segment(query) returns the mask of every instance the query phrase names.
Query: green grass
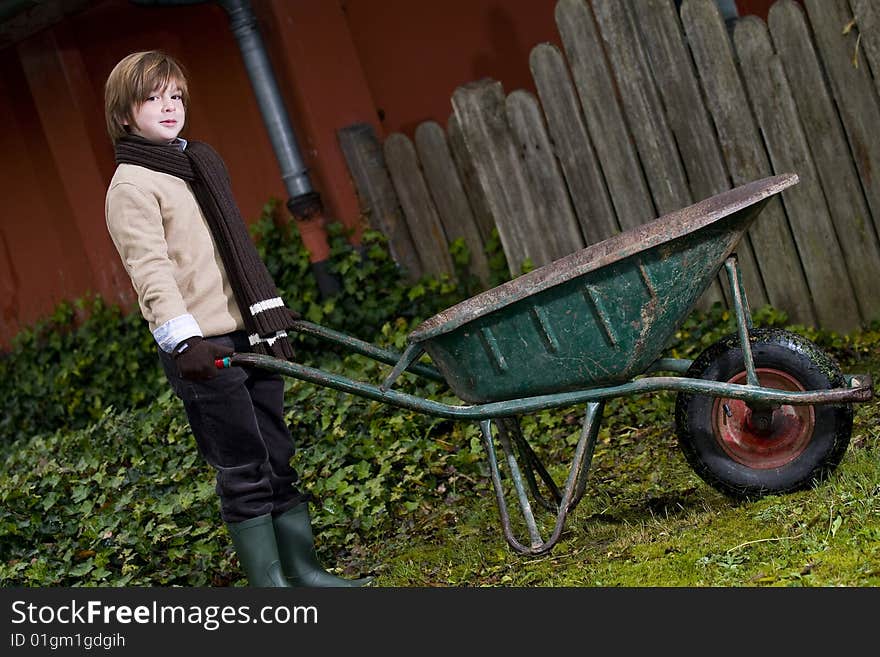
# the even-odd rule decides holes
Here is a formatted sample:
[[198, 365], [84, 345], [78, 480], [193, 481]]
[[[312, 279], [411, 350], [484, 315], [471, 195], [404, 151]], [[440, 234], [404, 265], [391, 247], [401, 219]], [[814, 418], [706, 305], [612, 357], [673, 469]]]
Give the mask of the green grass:
[[[880, 407], [876, 401], [856, 405], [855, 425], [848, 451], [831, 477], [811, 490], [747, 502], [731, 500], [700, 480], [678, 448], [673, 417], [675, 398], [670, 392], [608, 401], [584, 496], [568, 518], [560, 541], [548, 555], [520, 557], [505, 542], [476, 424], [445, 421], [291, 379], [287, 399], [287, 418], [298, 441], [295, 463], [304, 488], [315, 495], [312, 511], [320, 558], [334, 572], [348, 576], [372, 571], [384, 587], [649, 587], [880, 586]], [[48, 434], [25, 432], [0, 450], [0, 586], [242, 586], [246, 583], [217, 510], [212, 471], [198, 457], [180, 402], [164, 387], [144, 409], [119, 410], [109, 405], [99, 419], [82, 428], [61, 426]], [[582, 407], [540, 412], [522, 419], [524, 435], [559, 483], [565, 479], [580, 431]], [[880, 374], [880, 332], [877, 325], [846, 337], [799, 329], [839, 361], [844, 372]], [[691, 359], [729, 330], [730, 317], [719, 311], [708, 317], [697, 315], [685, 323], [669, 353]], [[388, 369], [360, 357], [318, 353], [314, 365], [361, 380], [380, 380]], [[414, 394], [457, 404], [454, 396], [436, 383], [420, 387], [406, 376], [399, 383]], [[382, 335], [397, 348], [410, 328], [405, 321]], [[556, 515], [537, 508], [543, 537], [548, 538]], [[509, 499], [515, 535], [523, 540], [526, 534], [514, 501]], [[779, 327], [780, 317], [757, 313]]]
[[[668, 393], [616, 399], [607, 404], [585, 493], [553, 551], [541, 557], [517, 556], [504, 540], [476, 424], [447, 421], [290, 379], [284, 411], [297, 447], [294, 463], [303, 489], [313, 494], [312, 515], [320, 558], [337, 573], [375, 572], [380, 586], [873, 586], [880, 583], [880, 483], [877, 403], [858, 405], [851, 445], [834, 476], [813, 490], [741, 504], [722, 496], [695, 475], [678, 449], [673, 421], [674, 395]], [[0, 365], [0, 586], [244, 586], [246, 582], [218, 513], [213, 474], [198, 455], [180, 402], [171, 394], [155, 358], [155, 346], [138, 313], [125, 313], [93, 297], [61, 304], [49, 318], [20, 334]], [[310, 320], [390, 349], [403, 350], [407, 335], [424, 318], [473, 294], [468, 277], [426, 279], [411, 287], [403, 281], [380, 233], [365, 232], [362, 250], [354, 251], [337, 225], [333, 232], [332, 268], [345, 283], [341, 296], [321, 300], [309, 270], [308, 254], [292, 224], [276, 223], [270, 202], [254, 231], [262, 254], [281, 291]], [[545, 411], [523, 418], [523, 433], [559, 483], [564, 481], [579, 433], [582, 408]], [[847, 336], [791, 326], [837, 358], [846, 372], [880, 372], [880, 323]], [[664, 355], [692, 359], [735, 327], [730, 312], [718, 304], [687, 316]], [[379, 382], [387, 375], [388, 367], [301, 335], [299, 362], [357, 380]], [[404, 375], [397, 385], [414, 395], [454, 404], [461, 402], [445, 386]], [[783, 328], [786, 314], [765, 306], [751, 313], [756, 327]], [[496, 239], [493, 271], [504, 279], [509, 273]], [[538, 510], [543, 537], [548, 537], [555, 515]], [[455, 249], [455, 262], [465, 264], [467, 252]], [[524, 538], [523, 523], [515, 519], [515, 535]]]
[[[639, 587], [880, 586], [880, 408], [877, 401], [856, 405], [855, 424], [850, 446], [841, 464], [828, 480], [809, 490], [747, 502], [727, 499], [693, 474], [677, 447], [673, 417], [674, 397], [666, 393], [643, 399], [616, 400], [607, 407], [585, 495], [568, 520], [560, 541], [548, 555], [518, 556], [505, 542], [489, 479], [467, 495], [449, 494], [444, 501], [423, 505], [407, 532], [367, 545], [365, 562], [374, 564], [381, 586]], [[554, 434], [538, 453], [556, 466], [551, 470], [557, 482], [564, 482], [577, 434], [577, 422], [573, 413], [562, 413], [564, 419], [548, 426], [549, 416], [539, 417], [525, 429], [532, 440], [542, 429]], [[842, 350], [841, 367], [847, 372], [880, 372], [880, 351], [874, 343], [868, 348]], [[545, 539], [550, 533], [555, 515], [538, 509]], [[525, 540], [524, 525], [513, 523], [519, 540]], [[512, 516], [519, 515], [515, 500], [508, 498]]]

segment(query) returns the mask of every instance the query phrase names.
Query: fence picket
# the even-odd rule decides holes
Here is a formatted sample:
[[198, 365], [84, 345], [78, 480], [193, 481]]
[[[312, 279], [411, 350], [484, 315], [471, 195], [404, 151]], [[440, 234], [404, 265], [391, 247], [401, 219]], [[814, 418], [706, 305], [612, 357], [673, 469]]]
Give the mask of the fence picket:
[[[741, 83], [728, 33], [717, 7], [712, 0], [684, 0], [681, 9], [681, 17], [707, 101], [734, 184], [738, 185], [773, 174], [770, 164], [750, 111], [746, 94]], [[792, 321], [812, 325], [815, 321], [808, 290], [779, 197], [771, 200], [747, 233], [755, 256], [746, 263], [744, 241], [737, 248], [743, 262], [743, 279], [752, 304], [756, 306], [769, 302], [776, 308], [786, 311]], [[762, 290], [760, 280], [765, 283], [766, 289]]]
[[485, 285], [489, 282], [489, 267], [477, 225], [451, 154], [443, 128], [436, 122], [429, 121], [419, 125], [415, 131], [415, 144], [419, 159], [448, 242], [462, 238], [470, 253], [469, 271]]
[[421, 171], [415, 147], [407, 136], [400, 133], [394, 133], [385, 140], [384, 152], [393, 183], [402, 207], [407, 217], [411, 236], [424, 272], [430, 274], [454, 274], [454, 269], [449, 250], [449, 246], [436, 208]]
[[495, 224], [488, 204], [488, 200], [481, 186], [471, 157], [467, 149], [457, 118], [453, 112], [448, 118], [446, 131], [450, 151], [465, 192], [483, 244], [488, 244], [491, 239]]
[[770, 9], [768, 23], [775, 48], [784, 65], [785, 71], [821, 185], [845, 256], [845, 260], [863, 318], [880, 318], [880, 296], [876, 292], [876, 283], [880, 278], [880, 248], [842, 126], [826, 83], [803, 10], [794, 0], [779, 0]]
[[696, 74], [672, 0], [639, 0], [636, 16], [641, 37], [650, 56], [648, 57], [666, 113], [667, 119], [680, 153], [690, 186], [693, 200], [700, 200], [729, 189], [729, 179], [710, 118], [701, 94]]
[[860, 37], [859, 44], [873, 72], [873, 80], [876, 89], [880, 92], [880, 50], [880, 9], [875, 0], [850, 0], [850, 4], [858, 29], [858, 33]]
[[751, 16], [737, 21], [733, 38], [755, 114], [775, 171], [798, 171], [800, 183], [782, 194], [782, 198], [809, 287], [817, 319], [822, 326], [839, 331], [846, 331], [859, 321], [859, 312], [841, 250], [809, 150], [780, 60], [773, 51], [766, 25], [758, 18]]
[[559, 164], [554, 154], [537, 99], [529, 92], [518, 90], [508, 95], [506, 102], [506, 111], [513, 135], [519, 147], [524, 168], [539, 201], [541, 224], [535, 226], [535, 235], [540, 235], [546, 253], [543, 265], [584, 247], [584, 240], [572, 208]]
[[388, 240], [391, 255], [410, 281], [418, 279], [422, 274], [422, 269], [395, 191], [385, 164], [383, 152], [373, 129], [369, 124], [359, 123], [340, 129], [336, 134], [354, 182], [362, 212], [367, 218], [370, 225], [384, 234]]
[[[877, 127], [880, 123], [880, 112], [873, 83], [869, 78], [864, 59], [856, 48], [857, 35], [854, 29], [844, 35], [844, 29], [853, 19], [847, 0], [806, 0], [807, 11], [819, 51], [831, 84], [832, 92], [846, 132], [850, 147], [873, 218], [876, 231], [880, 234], [880, 177], [873, 174], [880, 170], [880, 141], [876, 136]], [[853, 63], [854, 54], [862, 64], [857, 68]]]
[[665, 113], [647, 63], [642, 43], [637, 35], [628, 4], [619, 0], [593, 0], [592, 6], [618, 87], [627, 124], [630, 128], [658, 216], [692, 204], [692, 200], [678, 152], [666, 120]]
[[530, 260], [535, 265], [550, 263], [542, 239], [534, 239], [543, 233], [540, 213], [506, 117], [504, 92], [499, 82], [484, 79], [458, 87], [453, 94], [452, 103], [466, 144], [493, 216], [512, 275], [519, 275], [526, 260]]
[[618, 222], [623, 230], [643, 224], [657, 215], [625, 122], [615, 87], [589, 6], [582, 0], [558, 0], [555, 11], [555, 17], [590, 136], [603, 170]]
[[544, 43], [533, 47], [530, 56], [530, 68], [546, 118], [556, 154], [559, 159], [575, 213], [586, 244], [598, 243], [620, 231], [615, 215], [595, 153], [589, 138], [578, 100], [561, 52], [554, 44]]

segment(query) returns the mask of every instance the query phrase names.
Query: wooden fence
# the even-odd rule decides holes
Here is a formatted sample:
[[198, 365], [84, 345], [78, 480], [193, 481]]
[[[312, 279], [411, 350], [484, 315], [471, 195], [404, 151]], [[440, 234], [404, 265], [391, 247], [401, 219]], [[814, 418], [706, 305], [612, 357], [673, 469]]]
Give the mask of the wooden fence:
[[[356, 186], [370, 223], [389, 237], [395, 257], [411, 276], [452, 271], [447, 244], [461, 237], [470, 248], [473, 273], [486, 282], [488, 269], [482, 246], [495, 226], [513, 275], [519, 274], [526, 259], [539, 266], [607, 237], [740, 184], [777, 173], [797, 172], [801, 182], [770, 202], [738, 248], [746, 288], [753, 308], [769, 303], [788, 313], [791, 321], [843, 332], [880, 317], [880, 174], [880, 101], [880, 4], [872, 0], [805, 0], [805, 10], [793, 0], [777, 0], [766, 23], [754, 16], [739, 18], [730, 34], [713, 0], [684, 0], [678, 13], [672, 0], [558, 0], [554, 13], [563, 48], [546, 43], [535, 46], [528, 59], [538, 95], [518, 89], [506, 94], [499, 83], [488, 78], [463, 85], [454, 92], [448, 125], [423, 122], [411, 137], [393, 133], [380, 145], [370, 127], [356, 124], [338, 133]], [[727, 298], [720, 280], [706, 292], [702, 305]]]

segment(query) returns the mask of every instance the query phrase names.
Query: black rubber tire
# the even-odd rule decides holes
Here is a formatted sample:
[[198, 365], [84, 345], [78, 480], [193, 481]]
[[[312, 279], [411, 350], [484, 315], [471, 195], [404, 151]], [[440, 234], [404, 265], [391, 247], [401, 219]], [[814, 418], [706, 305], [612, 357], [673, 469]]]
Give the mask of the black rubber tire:
[[[822, 404], [798, 409], [814, 409], [811, 416], [812, 430], [803, 429], [799, 435], [800, 447], [790, 455], [783, 453], [782, 458], [792, 458], [787, 462], [778, 464], [760, 463], [761, 453], [739, 460], [729, 453], [730, 447], [723, 447], [721, 434], [728, 429], [717, 429], [716, 420], [721, 408], [729, 416], [730, 406], [725, 407], [713, 396], [680, 393], [676, 400], [675, 419], [679, 445], [691, 467], [707, 483], [729, 496], [740, 499], [752, 499], [768, 494], [778, 494], [804, 489], [824, 480], [839, 464], [848, 446], [852, 430], [853, 414], [852, 404]], [[807, 391], [842, 387], [845, 381], [836, 362], [810, 341], [794, 333], [776, 329], [754, 329], [749, 336], [755, 365], [759, 378], [787, 375]], [[726, 337], [705, 350], [693, 363], [686, 373], [686, 377], [725, 382], [744, 375], [744, 363], [738, 337], [734, 334]]]

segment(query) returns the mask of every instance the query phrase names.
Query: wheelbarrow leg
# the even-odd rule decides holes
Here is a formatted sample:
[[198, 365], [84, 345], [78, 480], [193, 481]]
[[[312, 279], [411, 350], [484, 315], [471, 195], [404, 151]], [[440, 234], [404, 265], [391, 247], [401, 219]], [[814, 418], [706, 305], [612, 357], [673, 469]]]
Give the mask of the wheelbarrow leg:
[[[520, 507], [529, 532], [532, 547], [540, 546], [542, 542], [530, 503], [523, 487], [523, 481], [516, 457], [511, 447], [509, 436], [503, 431], [498, 431], [498, 437], [503, 449], [510, 475], [513, 481]], [[496, 489], [496, 495], [500, 492]]]
[[756, 386], [760, 385], [755, 369], [749, 338], [749, 333], [753, 328], [750, 310], [746, 295], [741, 283], [737, 256], [733, 253], [724, 263], [730, 285], [739, 339], [742, 348], [748, 385]]
[[[516, 446], [523, 464], [523, 470], [533, 498], [545, 509], [555, 513], [558, 509], [562, 499], [562, 495], [557, 485], [523, 435], [520, 427], [518, 418], [510, 417], [508, 418], [500, 418], [497, 422], [500, 441], [503, 433], [507, 433]], [[580, 478], [575, 487], [574, 495], [569, 504], [569, 511], [578, 504], [585, 490], [589, 468], [583, 468], [580, 473]], [[552, 500], [543, 495], [539, 490], [535, 473], [540, 477], [547, 487], [552, 496]]]
[[[547, 510], [555, 513], [559, 506], [562, 496], [557, 485], [523, 435], [520, 426], [518, 417], [505, 417], [497, 420], [499, 439], [503, 440], [504, 433], [511, 439], [516, 446], [523, 464], [524, 473], [533, 497], [541, 506]], [[540, 492], [535, 474], [537, 473], [548, 489], [553, 499], [549, 499]]]
[[569, 512], [575, 508], [584, 494], [599, 428], [601, 424], [604, 408], [604, 402], [588, 404], [582, 428], [582, 440], [584, 440], [584, 434], [588, 434], [586, 438], [586, 445], [587, 453], [582, 456], [584, 467], [579, 468], [574, 484], [573, 492], [568, 504]]
[[583, 425], [562, 496], [558, 505], [555, 526], [549, 539], [544, 541], [540, 535], [523, 485], [522, 476], [508, 435], [503, 431], [499, 432], [499, 440], [505, 453], [507, 464], [521, 510], [528, 529], [530, 540], [529, 546], [523, 545], [513, 534], [497, 461], [492, 434], [492, 420], [485, 420], [480, 423], [484, 444], [489, 462], [492, 480], [504, 535], [510, 546], [519, 554], [542, 554], [548, 552], [559, 541], [568, 513], [572, 510], [583, 494], [605, 402], [588, 402]]

